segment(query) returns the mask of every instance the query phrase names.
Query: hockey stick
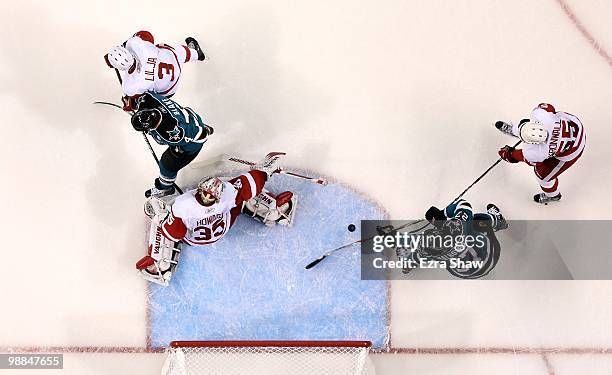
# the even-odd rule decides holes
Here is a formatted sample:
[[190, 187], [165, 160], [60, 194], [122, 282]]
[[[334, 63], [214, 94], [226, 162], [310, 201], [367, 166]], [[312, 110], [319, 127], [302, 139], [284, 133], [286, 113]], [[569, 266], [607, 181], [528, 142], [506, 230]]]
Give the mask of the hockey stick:
[[[336, 248], [329, 251], [305, 266], [305, 269], [311, 269], [325, 259], [325, 258], [338, 251], [349, 247], [353, 245], [371, 240], [377, 236], [372, 236], [367, 238], [358, 240]], [[424, 221], [424, 218], [416, 221], [407, 223], [391, 230], [396, 231], [402, 229], [409, 226], [415, 225]], [[424, 225], [408, 233], [410, 234], [418, 232], [431, 224], [429, 222]]]
[[123, 108], [121, 106], [114, 103], [102, 101], [94, 101], [93, 104], [99, 104], [108, 105], [121, 109]]
[[[307, 265], [305, 268], [309, 269], [315, 266], [324, 259], [328, 256], [337, 251], [351, 246], [358, 243], [364, 242], [370, 240], [375, 237], [371, 237], [363, 240], [358, 240], [331, 250], [322, 256]], [[493, 168], [499, 164], [503, 160], [500, 158], [495, 162], [459, 195], [455, 200], [460, 198], [477, 183], [489, 173]], [[405, 225], [392, 229], [395, 231], [402, 229], [407, 226], [406, 223]], [[410, 233], [413, 233], [422, 229], [429, 225], [429, 222], [422, 227]], [[419, 223], [425, 220], [422, 219], [417, 221], [410, 224], [410, 225]], [[522, 141], [519, 140], [513, 147], [517, 147]]]
[[[296, 178], [307, 180], [324, 186], [328, 185], [328, 181], [326, 179], [320, 178], [311, 177], [303, 175], [293, 172], [287, 171], [281, 168], [280, 167], [278, 173], [290, 176]], [[237, 163], [251, 166], [255, 166], [255, 163], [234, 157], [228, 157], [223, 161], [229, 161]]]
[[[483, 173], [471, 184], [462, 192], [459, 195], [455, 200], [459, 199], [460, 198], [477, 183], [484, 177], [496, 166], [504, 159], [500, 158], [494, 163]], [[520, 140], [512, 147], [514, 148], [518, 146], [522, 141]]]
[[[155, 161], [159, 168], [159, 166], [160, 162], [145, 132], [144, 131], [142, 132], [143, 138], [149, 149], [151, 154], [153, 157]], [[96, 101], [92, 103], [95, 104], [100, 104], [112, 106], [120, 109], [124, 108], [114, 103], [107, 102], [101, 101]], [[179, 194], [183, 194], [183, 192], [181, 188], [174, 182], [172, 184]], [[121, 80], [120, 76], [118, 74], [118, 78]]]

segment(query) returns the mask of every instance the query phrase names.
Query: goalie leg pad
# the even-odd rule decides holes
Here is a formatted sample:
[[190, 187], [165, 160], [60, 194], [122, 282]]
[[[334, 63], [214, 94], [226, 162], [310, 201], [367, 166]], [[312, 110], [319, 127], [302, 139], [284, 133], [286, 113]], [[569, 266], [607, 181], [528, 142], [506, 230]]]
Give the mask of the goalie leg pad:
[[297, 205], [297, 197], [291, 192], [286, 191], [275, 196], [265, 189], [259, 195], [245, 202], [242, 212], [247, 215], [252, 217], [268, 226], [273, 226], [277, 224], [288, 226], [292, 225]]
[[140, 275], [147, 280], [164, 286], [168, 285], [169, 281], [177, 266], [180, 255], [180, 250], [179, 243], [175, 243], [162, 235], [161, 224], [169, 212], [168, 206], [164, 202], [157, 198], [150, 198], [145, 203], [145, 214], [151, 218], [148, 245], [148, 254], [136, 263], [136, 267]]

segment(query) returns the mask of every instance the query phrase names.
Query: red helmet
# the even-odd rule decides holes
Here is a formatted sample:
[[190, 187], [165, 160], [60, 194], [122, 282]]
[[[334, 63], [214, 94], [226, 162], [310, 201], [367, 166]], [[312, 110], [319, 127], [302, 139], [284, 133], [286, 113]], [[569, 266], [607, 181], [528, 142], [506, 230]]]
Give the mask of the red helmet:
[[546, 111], [550, 113], [556, 113], [555, 107], [550, 104], [546, 103], [540, 103], [538, 106], [538, 108], [544, 109]]

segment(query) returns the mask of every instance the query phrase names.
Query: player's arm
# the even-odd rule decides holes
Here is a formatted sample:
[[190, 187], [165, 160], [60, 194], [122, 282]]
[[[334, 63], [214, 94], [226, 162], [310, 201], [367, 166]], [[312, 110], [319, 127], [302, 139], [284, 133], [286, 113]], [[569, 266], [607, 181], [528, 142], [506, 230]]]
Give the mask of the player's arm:
[[542, 162], [549, 157], [548, 152], [547, 144], [524, 144], [522, 149], [515, 149], [514, 147], [506, 145], [506, 146], [499, 150], [498, 155], [505, 161], [512, 163], [524, 162], [530, 165]]
[[204, 143], [207, 139], [208, 136], [213, 134], [214, 130], [211, 126], [205, 124], [200, 115], [198, 114], [192, 109], [186, 106], [184, 109], [186, 113], [185, 117], [185, 121], [181, 125], [185, 130], [186, 136], [192, 140], [192, 142], [200, 143]]
[[260, 194], [267, 180], [268, 176], [265, 172], [255, 169], [230, 180], [229, 181], [233, 186], [237, 188], [236, 205], [242, 204], [242, 202], [246, 201]]
[[445, 209], [445, 213], [446, 217], [451, 218], [456, 218], [462, 221], [466, 221], [472, 217], [473, 215], [472, 207], [470, 203], [464, 199], [460, 198], [450, 203]]
[[175, 216], [174, 212], [171, 210], [167, 217], [163, 221], [161, 226], [163, 235], [172, 241], [177, 242], [183, 239], [186, 235], [188, 229], [183, 221], [180, 217]]
[[238, 192], [236, 199], [236, 206], [248, 200], [259, 195], [263, 189], [265, 183], [270, 176], [280, 171], [280, 168], [277, 164], [281, 158], [285, 156], [285, 152], [270, 152], [259, 162], [252, 166], [249, 172], [235, 178], [229, 181], [237, 188]]

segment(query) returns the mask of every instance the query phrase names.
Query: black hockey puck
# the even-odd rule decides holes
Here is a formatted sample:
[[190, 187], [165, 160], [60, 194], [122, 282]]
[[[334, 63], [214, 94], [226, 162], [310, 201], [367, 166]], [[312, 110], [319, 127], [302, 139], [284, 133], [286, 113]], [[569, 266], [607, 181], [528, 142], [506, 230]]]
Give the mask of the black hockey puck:
[[348, 227], [348, 231], [350, 232], [354, 232], [356, 230], [356, 226], [353, 224], [349, 224]]

